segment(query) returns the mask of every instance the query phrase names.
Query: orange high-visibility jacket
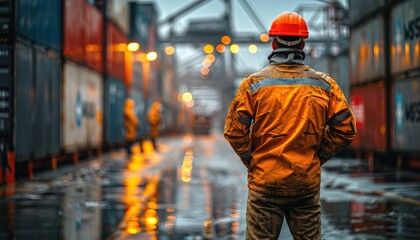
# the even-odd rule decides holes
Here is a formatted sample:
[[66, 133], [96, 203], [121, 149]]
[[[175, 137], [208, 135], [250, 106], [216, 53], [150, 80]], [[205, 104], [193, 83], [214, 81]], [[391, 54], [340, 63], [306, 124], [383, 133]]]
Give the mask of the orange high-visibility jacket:
[[128, 141], [135, 141], [137, 136], [137, 131], [139, 122], [136, 115], [134, 107], [135, 102], [131, 99], [127, 99], [125, 102], [123, 113], [123, 123], [125, 130], [125, 140]]
[[288, 64], [270, 65], [260, 71], [246, 77], [242, 82], [237, 93], [230, 106], [225, 125], [224, 135], [244, 164], [248, 169], [248, 187], [252, 190], [262, 193], [278, 195], [301, 195], [319, 191], [320, 187], [320, 166], [342, 149], [352, 143], [356, 133], [356, 121], [345, 97], [338, 85], [330, 76], [324, 73], [318, 72], [306, 65]]
[[162, 106], [160, 102], [155, 101], [152, 105], [152, 106], [148, 114], [148, 120], [151, 128], [150, 129], [150, 137], [153, 138], [157, 138], [159, 135], [159, 125], [162, 119], [161, 115], [160, 110]]

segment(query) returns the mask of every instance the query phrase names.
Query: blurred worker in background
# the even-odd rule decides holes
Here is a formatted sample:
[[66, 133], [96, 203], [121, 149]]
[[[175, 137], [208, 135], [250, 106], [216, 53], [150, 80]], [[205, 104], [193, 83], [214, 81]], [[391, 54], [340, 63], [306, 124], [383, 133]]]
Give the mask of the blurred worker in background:
[[154, 101], [150, 110], [147, 117], [148, 117], [148, 121], [150, 125], [151, 129], [150, 130], [150, 137], [155, 151], [158, 151], [157, 143], [156, 140], [159, 135], [159, 129], [162, 117], [161, 118], [162, 107], [161, 103], [157, 101]]
[[315, 70], [304, 64], [305, 53], [303, 51], [305, 44], [304, 39], [308, 38], [307, 24], [301, 16], [293, 12], [284, 12], [274, 20], [268, 33], [273, 39], [272, 44], [273, 52], [268, 56], [269, 66], [244, 78], [236, 95], [230, 106], [226, 120], [224, 133], [225, 137], [248, 170], [248, 194], [246, 220], [247, 224], [246, 239], [278, 239], [283, 221], [285, 217], [294, 239], [321, 239], [320, 180], [321, 166], [343, 148], [352, 143], [356, 133], [356, 122], [348, 103], [340, 87], [329, 75]]
[[131, 148], [134, 142], [136, 141], [139, 122], [135, 112], [135, 101], [130, 98], [126, 98], [123, 113], [123, 123], [125, 131], [125, 146], [128, 154], [131, 155], [132, 153]]

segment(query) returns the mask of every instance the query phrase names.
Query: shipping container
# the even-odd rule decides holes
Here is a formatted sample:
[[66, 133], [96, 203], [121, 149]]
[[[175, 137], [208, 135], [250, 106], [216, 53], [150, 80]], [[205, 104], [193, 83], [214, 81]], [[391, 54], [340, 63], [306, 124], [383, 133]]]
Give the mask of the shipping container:
[[366, 1], [356, 0], [350, 0], [348, 1], [349, 5], [349, 21], [351, 26], [352, 26], [358, 22], [361, 21], [370, 16], [376, 11], [376, 12], [382, 10], [382, 9], [385, 5], [385, 0], [370, 0]]
[[64, 48], [63, 52], [65, 57], [73, 61], [84, 63], [88, 66], [98, 71], [103, 72], [103, 50], [104, 21], [102, 13], [92, 5], [82, 0], [65, 0], [64, 21]]
[[127, 35], [129, 33], [128, 14], [129, 14], [128, 7], [128, 0], [107, 0], [106, 3], [106, 17], [114, 22], [123, 33], [123, 34]]
[[386, 142], [388, 135], [388, 131], [386, 128], [386, 109], [387, 107], [385, 101], [386, 92], [384, 83], [382, 82], [375, 84], [351, 89], [351, 95], [350, 102], [352, 110], [356, 118], [357, 128], [357, 134], [355, 139], [351, 146], [355, 149], [369, 150], [373, 151], [384, 152], [386, 151]]
[[420, 76], [414, 78], [393, 82], [393, 106], [392, 110], [393, 118], [393, 134], [392, 138], [393, 142], [393, 148], [398, 151], [408, 151], [410, 152], [415, 151], [420, 152]]
[[126, 48], [128, 41], [124, 34], [111, 22], [108, 22], [107, 25], [107, 61], [106, 70], [108, 74], [118, 79], [125, 81], [125, 60]]
[[51, 51], [47, 51], [42, 48], [38, 48], [33, 45], [17, 42], [15, 46], [16, 52], [15, 63], [15, 74], [16, 78], [15, 83], [15, 137], [14, 141], [16, 157], [16, 161], [27, 161], [31, 158], [40, 158], [58, 154], [60, 150], [60, 107], [61, 85], [62, 71], [60, 57], [58, 53]]
[[378, 16], [351, 30], [350, 43], [350, 47], [351, 51], [349, 51], [350, 57], [350, 83], [352, 84], [365, 83], [383, 78], [385, 76], [384, 37], [384, 28], [383, 30], [384, 23], [383, 14], [378, 15]]
[[156, 35], [157, 15], [156, 9], [154, 3], [148, 3], [130, 2], [130, 40], [132, 41], [139, 42], [145, 52], [154, 51], [157, 49], [156, 43], [157, 39]]
[[27, 38], [36, 42], [52, 48], [61, 51], [61, 43], [62, 21], [61, 7], [62, 1], [60, 0], [16, 0], [16, 25], [17, 33]]
[[105, 103], [104, 112], [105, 116], [104, 120], [105, 124], [105, 143], [109, 145], [114, 144], [119, 144], [124, 143], [123, 115], [124, 105], [125, 100], [127, 96], [126, 88], [124, 84], [120, 81], [112, 78], [108, 78], [105, 85], [106, 87], [104, 92], [105, 96]]
[[89, 66], [98, 71], [103, 72], [103, 49], [104, 27], [104, 22], [102, 13], [92, 5], [87, 4], [86, 9], [86, 18], [84, 22], [85, 30], [85, 37], [84, 48], [85, 52], [84, 57], [84, 62]]
[[34, 74], [33, 75], [34, 64], [33, 53], [34, 49], [29, 45], [17, 43], [15, 47], [15, 69], [16, 73], [15, 80], [15, 127], [14, 140], [15, 152], [17, 161], [28, 160], [32, 154], [33, 148], [33, 138], [34, 140], [32, 114], [36, 114], [33, 111], [34, 107], [34, 103], [32, 95], [33, 82]]
[[98, 72], [91, 70], [86, 67], [79, 65], [70, 61], [66, 61], [64, 65], [62, 113], [63, 139], [63, 149], [69, 153], [76, 151], [80, 149], [97, 148], [102, 144], [103, 132], [103, 82], [101, 76]]
[[391, 19], [391, 70], [393, 74], [417, 68], [420, 68], [420, 1], [411, 0], [409, 1], [404, 1], [392, 8]]
[[65, 57], [74, 61], [79, 62], [83, 62], [84, 60], [85, 30], [84, 26], [85, 22], [85, 12], [86, 4], [85, 0], [64, 0], [64, 19], [63, 28], [64, 26], [63, 35], [63, 53]]

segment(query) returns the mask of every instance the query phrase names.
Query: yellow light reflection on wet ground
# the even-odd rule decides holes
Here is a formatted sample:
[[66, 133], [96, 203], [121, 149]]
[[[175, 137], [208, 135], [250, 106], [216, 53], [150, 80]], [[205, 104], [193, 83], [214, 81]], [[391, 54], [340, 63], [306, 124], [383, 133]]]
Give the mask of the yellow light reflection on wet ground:
[[185, 154], [181, 168], [181, 180], [184, 182], [190, 182], [191, 180], [191, 172], [193, 168], [193, 165], [192, 165], [194, 157], [193, 155], [193, 151], [191, 150], [187, 150]]
[[[124, 180], [123, 179], [125, 193], [121, 201], [126, 205], [127, 209], [121, 222], [118, 229], [122, 229], [122, 233], [126, 238], [131, 235], [135, 235], [140, 233], [156, 231], [158, 221], [157, 212], [156, 214], [157, 205], [156, 200], [151, 200], [155, 194], [159, 180], [159, 176], [157, 175], [147, 177], [140, 173], [144, 168], [145, 161], [159, 161], [160, 156], [156, 154], [152, 156], [154, 152], [153, 146], [150, 141], [143, 141], [143, 152], [142, 152], [139, 144], [133, 145], [132, 150], [133, 154], [130, 156], [130, 160], [127, 165], [127, 169], [123, 172]], [[143, 179], [148, 179], [146, 185], [143, 189], [141, 185], [145, 180]], [[152, 237], [151, 239], [156, 239], [156, 237]], [[140, 215], [144, 212], [143, 216]]]

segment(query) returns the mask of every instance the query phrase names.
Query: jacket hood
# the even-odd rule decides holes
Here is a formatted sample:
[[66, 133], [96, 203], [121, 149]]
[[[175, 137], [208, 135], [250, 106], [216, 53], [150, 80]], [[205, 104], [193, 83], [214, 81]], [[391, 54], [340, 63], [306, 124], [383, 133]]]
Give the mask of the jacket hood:
[[298, 64], [302, 65], [304, 64], [305, 54], [303, 50], [292, 48], [278, 48], [274, 50], [273, 50], [271, 54], [268, 56], [269, 62], [270, 65], [283, 64]]

